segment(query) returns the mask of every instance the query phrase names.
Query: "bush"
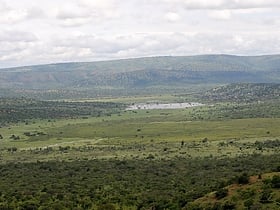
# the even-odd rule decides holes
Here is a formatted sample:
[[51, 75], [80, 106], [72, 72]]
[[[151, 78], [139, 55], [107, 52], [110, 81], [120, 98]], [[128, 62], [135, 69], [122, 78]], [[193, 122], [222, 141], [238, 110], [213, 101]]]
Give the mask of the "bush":
[[229, 201], [225, 202], [222, 206], [222, 209], [225, 210], [230, 210], [237, 209], [235, 207], [235, 203], [231, 201]]
[[272, 188], [280, 188], [280, 176], [278, 175], [274, 175], [271, 181], [271, 184]]
[[272, 198], [272, 191], [270, 189], [267, 189], [263, 190], [262, 194], [261, 192], [260, 201], [262, 203], [270, 203]]
[[254, 204], [254, 200], [253, 199], [249, 199], [244, 201], [244, 205], [247, 209], [251, 209], [251, 208], [253, 205]]
[[228, 189], [224, 188], [221, 188], [223, 189], [218, 189], [220, 190], [216, 191], [215, 196], [217, 199], [221, 199], [227, 196], [228, 194]]
[[238, 180], [238, 184], [248, 184], [249, 182], [249, 175], [248, 177], [247, 173], [243, 173], [240, 177], [239, 175], [237, 182]]
[[98, 210], [115, 210], [116, 209], [114, 205], [110, 204], [101, 204], [103, 205], [99, 205], [97, 209]]

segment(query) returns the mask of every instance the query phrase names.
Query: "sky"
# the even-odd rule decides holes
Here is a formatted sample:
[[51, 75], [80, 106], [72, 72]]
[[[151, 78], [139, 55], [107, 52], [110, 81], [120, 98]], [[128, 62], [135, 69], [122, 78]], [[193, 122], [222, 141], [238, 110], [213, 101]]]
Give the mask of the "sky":
[[154, 56], [174, 56], [206, 54], [260, 55], [267, 54], [280, 54], [280, 0], [274, 0], [0, 0], [0, 68], [52, 63], [93, 61]]

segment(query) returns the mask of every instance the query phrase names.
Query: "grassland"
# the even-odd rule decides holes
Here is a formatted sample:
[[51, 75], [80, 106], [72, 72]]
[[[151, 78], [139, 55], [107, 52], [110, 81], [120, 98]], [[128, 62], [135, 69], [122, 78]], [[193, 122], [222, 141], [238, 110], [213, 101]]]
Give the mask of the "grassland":
[[[24, 160], [28, 161], [45, 160], [61, 158], [67, 160], [79, 158], [146, 158], [153, 156], [153, 158], [171, 158], [175, 156], [189, 157], [204, 156], [224, 156], [228, 155], [232, 157], [240, 155], [257, 153], [266, 154], [271, 154], [277, 152], [279, 148], [267, 148], [259, 149], [255, 142], [277, 141], [280, 137], [280, 129], [279, 131], [280, 118], [259, 118], [237, 119], [213, 120], [191, 120], [195, 115], [196, 111], [204, 113], [213, 111], [213, 107], [209, 107], [198, 107], [179, 110], [148, 110], [126, 111], [109, 116], [62, 120], [38, 120], [28, 124], [24, 123], [12, 124], [10, 126], [0, 128], [0, 133], [2, 137], [0, 148], [4, 160]], [[35, 151], [33, 156], [28, 155], [30, 151]], [[10, 152], [14, 146], [18, 151]], [[45, 152], [51, 148], [52, 152]]]

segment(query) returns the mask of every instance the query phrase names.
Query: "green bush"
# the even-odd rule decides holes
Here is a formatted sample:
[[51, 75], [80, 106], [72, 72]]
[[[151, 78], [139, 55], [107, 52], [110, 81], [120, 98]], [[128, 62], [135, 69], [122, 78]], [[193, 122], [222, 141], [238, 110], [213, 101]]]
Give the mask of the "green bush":
[[280, 188], [280, 176], [278, 175], [274, 175], [271, 181], [271, 184], [273, 188]]
[[238, 184], [248, 184], [249, 182], [249, 175], [248, 177], [247, 173], [243, 173], [242, 175], [238, 177], [237, 182], [238, 180]]
[[228, 189], [224, 188], [220, 189], [219, 190], [215, 192], [215, 196], [217, 199], [221, 199], [227, 196], [228, 194]]

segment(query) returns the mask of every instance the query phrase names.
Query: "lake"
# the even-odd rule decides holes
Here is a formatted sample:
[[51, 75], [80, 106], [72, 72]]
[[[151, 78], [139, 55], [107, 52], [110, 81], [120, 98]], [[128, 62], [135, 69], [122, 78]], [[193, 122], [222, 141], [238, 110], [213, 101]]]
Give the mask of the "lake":
[[159, 109], [181, 109], [194, 107], [199, 106], [203, 106], [203, 104], [195, 102], [191, 102], [187, 103], [166, 103], [162, 104], [158, 103], [144, 104], [135, 104], [130, 106], [125, 110], [141, 110], [146, 109], [144, 110]]

